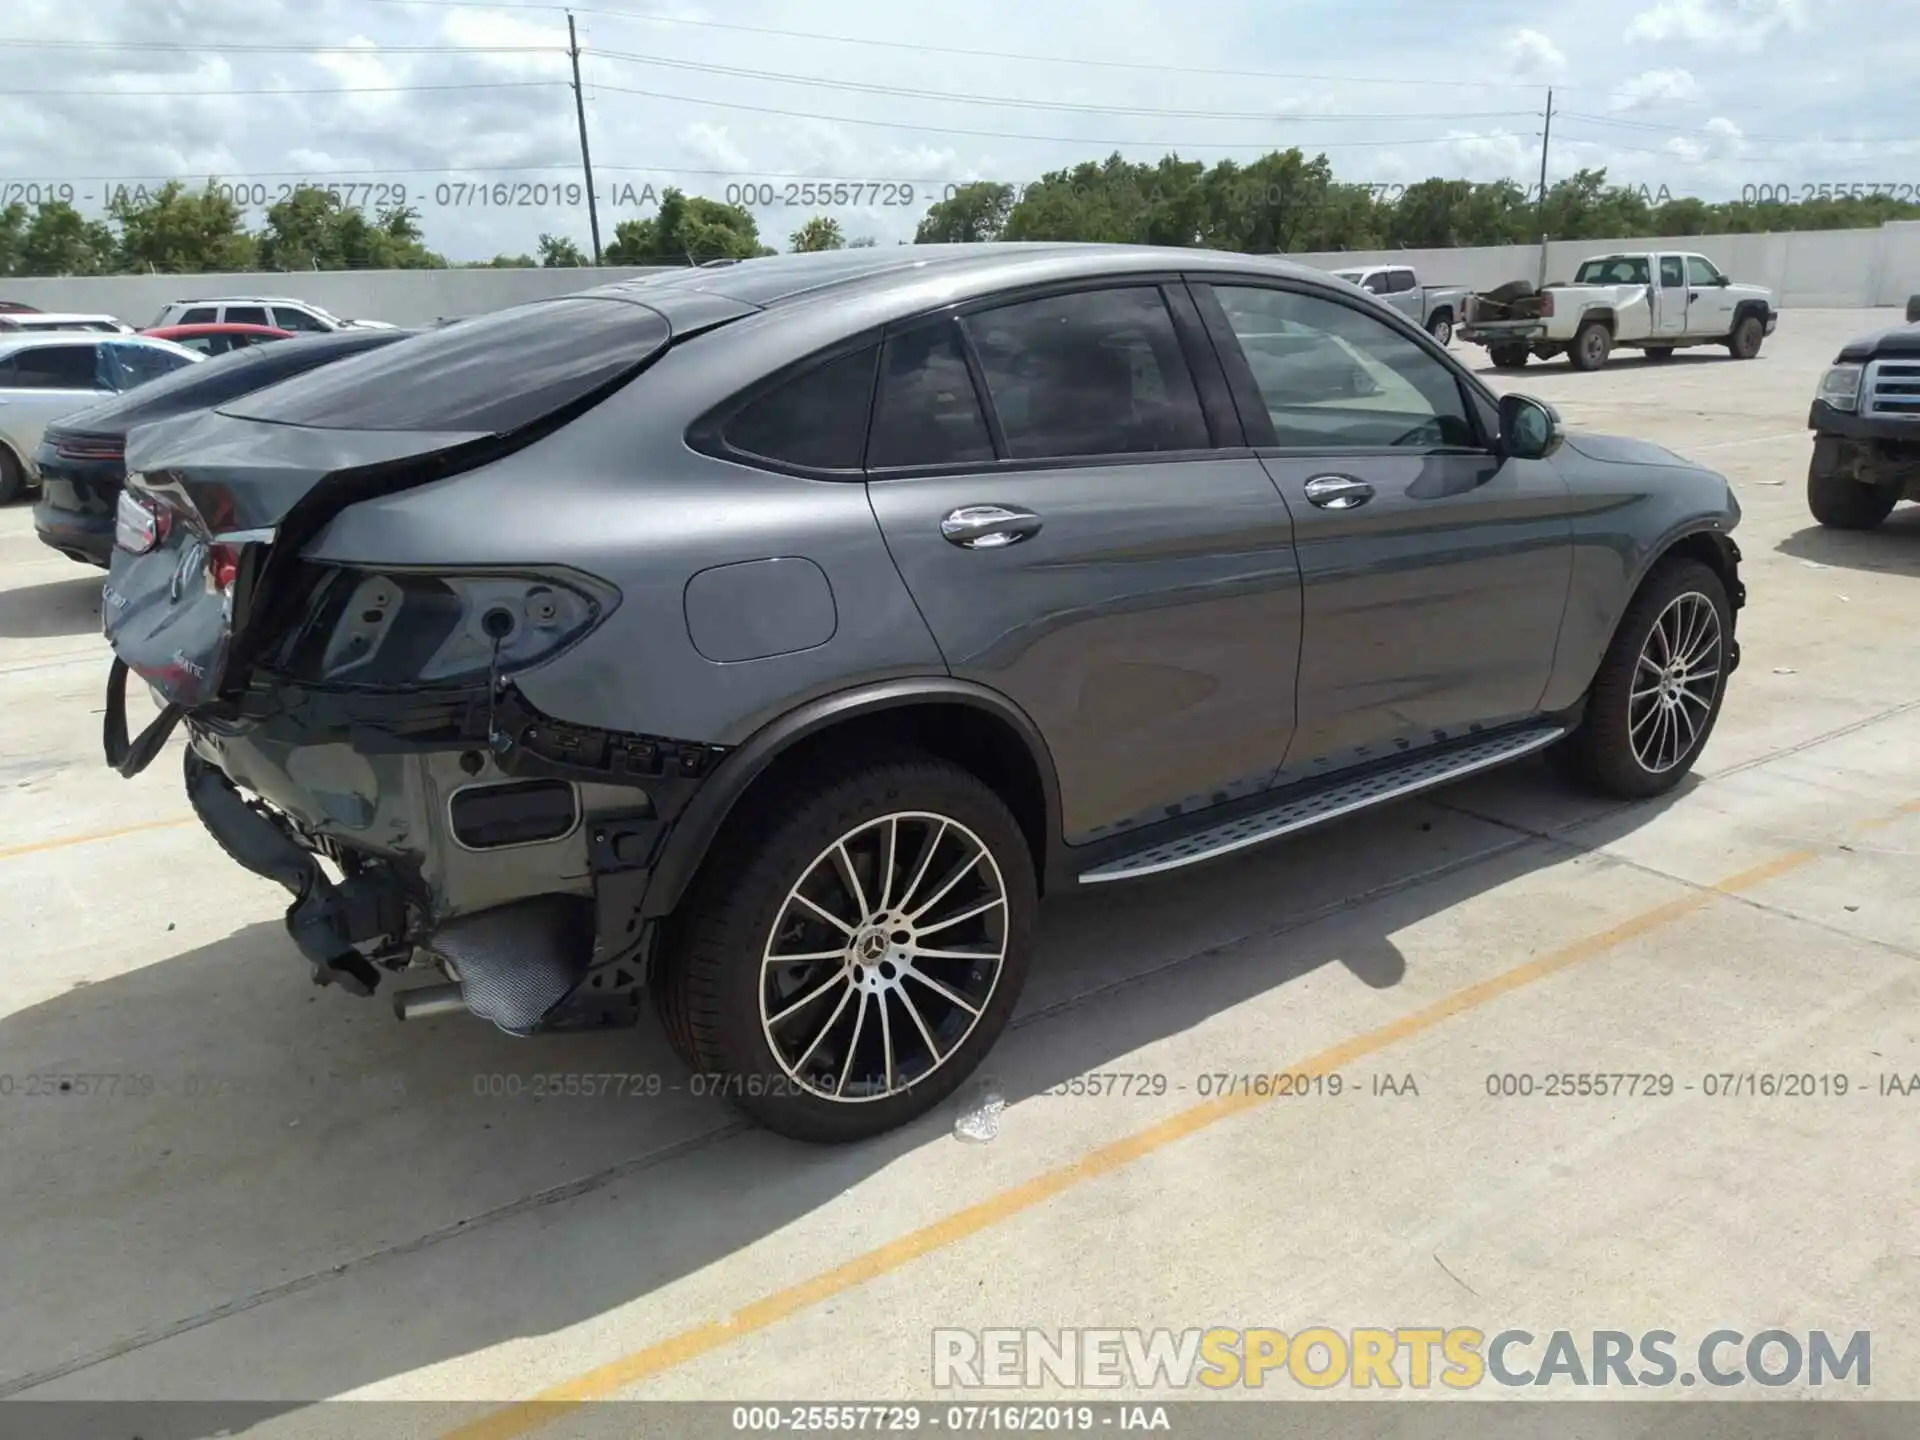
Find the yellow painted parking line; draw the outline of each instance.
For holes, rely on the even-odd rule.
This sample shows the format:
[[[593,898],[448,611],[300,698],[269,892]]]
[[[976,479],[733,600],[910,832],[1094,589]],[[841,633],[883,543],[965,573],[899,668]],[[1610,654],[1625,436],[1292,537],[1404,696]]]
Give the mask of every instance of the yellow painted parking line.
[[[145,821],[112,829],[44,840],[0,849],[0,860],[74,846],[106,841],[142,832],[193,824],[196,817],[188,816]]]
[[[1201,1103],[796,1284],[758,1299],[725,1317],[702,1324],[618,1358],[446,1434],[442,1440],[515,1440],[587,1403],[609,1397],[997,1225],[1083,1183],[1108,1174],[1232,1116],[1270,1103],[1271,1096],[1234,1094]],[[1526,986],[1594,958],[1708,906],[1716,898],[1735,895],[1793,871],[1830,852],[1808,849],[1788,852],[1457,991],[1378,1028],[1344,1040],[1304,1060],[1276,1068],[1289,1073],[1328,1074]],[[1920,811],[1918,799],[1863,824],[1874,828]]]

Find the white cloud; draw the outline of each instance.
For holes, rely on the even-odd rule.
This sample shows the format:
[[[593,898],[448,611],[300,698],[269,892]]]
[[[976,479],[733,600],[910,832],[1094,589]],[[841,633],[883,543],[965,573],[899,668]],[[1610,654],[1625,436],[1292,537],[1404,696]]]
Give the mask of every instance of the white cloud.
[[[1501,47],[1507,73],[1517,79],[1545,81],[1556,78],[1567,69],[1567,59],[1563,52],[1550,37],[1535,29],[1522,28],[1510,35]]]
[[[1759,50],[1777,31],[1805,31],[1810,23],[1809,0],[1659,0],[1655,6],[1636,15],[1626,30],[1629,41],[1653,41],[1681,40],[1701,47],[1730,47],[1747,53]]]
[[[1841,143],[1781,137],[1920,134],[1908,79],[1920,66],[1920,31],[1880,33],[1889,0],[1822,0],[1822,24],[1811,26],[1812,0],[1641,0],[1609,13],[1595,0],[1548,0],[1519,27],[1476,6],[1438,31],[1408,30],[1394,0],[1354,0],[1336,16],[1278,10],[1266,0],[1212,0],[1202,20],[1187,0],[933,0],[924,6],[813,0],[803,16],[774,0],[695,5],[653,0],[648,11],[758,30],[640,20],[589,7],[579,26],[603,234],[638,211],[611,202],[614,185],[668,184],[721,199],[728,185],[782,178],[915,182],[914,205],[836,209],[846,233],[905,238],[946,183],[985,179],[1020,183],[1119,151],[1130,159],[1253,160],[1267,147],[1325,151],[1341,180],[1408,183],[1432,176],[1532,183],[1539,175],[1540,85],[1556,86],[1550,176],[1604,166],[1615,181],[1729,199],[1755,183],[1897,182],[1915,173],[1920,142]],[[334,171],[381,169],[410,188],[431,245],[459,259],[530,250],[542,230],[586,240],[585,209],[434,204],[435,183],[453,179],[575,181],[580,151],[557,12],[305,0],[199,0],[191,7],[140,0],[6,0],[8,37],[117,43],[117,49],[8,49],[10,85],[0,90],[0,180],[278,175],[327,180]],[[782,203],[755,211],[765,237],[778,244],[814,210]],[[613,53],[832,81],[823,87],[617,58]],[[332,52],[218,51],[219,44],[346,45]],[[1042,110],[984,102],[1003,96],[1086,108]],[[1756,64],[1752,47],[1791,39],[1791,53]],[[857,44],[765,33],[766,28],[889,42]],[[82,208],[97,213],[102,186],[81,184]],[[955,49],[1055,57],[1044,61],[952,53]],[[351,92],[364,85],[477,87]],[[915,89],[906,96],[833,85]],[[234,95],[233,89],[334,92]]]
[[[1690,71],[1683,69],[1648,70],[1618,85],[1609,98],[1609,110],[1628,111],[1651,108],[1683,106],[1697,101],[1701,94],[1700,86]]]

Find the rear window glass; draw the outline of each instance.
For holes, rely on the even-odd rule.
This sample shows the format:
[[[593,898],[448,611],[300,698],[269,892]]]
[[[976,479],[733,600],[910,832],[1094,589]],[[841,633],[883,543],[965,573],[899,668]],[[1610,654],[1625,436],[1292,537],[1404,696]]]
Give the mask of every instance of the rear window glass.
[[[861,465],[878,347],[870,347],[818,364],[742,408],[724,426],[723,437],[728,447],[756,456],[812,469],[857,470]]]
[[[142,385],[122,399],[108,402],[90,411],[88,421],[96,427],[135,423],[192,409],[216,406],[341,358],[391,343],[407,333],[366,332],[352,344],[341,343],[331,336],[277,342],[270,345],[218,354],[204,363],[187,365]]]
[[[357,356],[269,388],[225,409],[237,417],[320,428],[505,434],[546,417],[626,375],[666,345],[671,336],[667,321],[651,308],[618,299],[573,297],[518,306],[419,334],[375,353]],[[321,343],[317,340],[285,341],[257,352],[264,356],[294,345]]]

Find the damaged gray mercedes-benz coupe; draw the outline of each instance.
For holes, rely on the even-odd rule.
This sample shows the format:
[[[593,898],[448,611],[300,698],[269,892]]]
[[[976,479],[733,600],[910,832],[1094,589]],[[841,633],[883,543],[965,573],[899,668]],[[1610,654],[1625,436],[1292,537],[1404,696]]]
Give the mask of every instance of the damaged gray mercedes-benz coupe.
[[[132,434],[102,615],[114,651],[104,736],[108,763],[134,776],[184,727],[185,786],[208,831],[236,861],[292,893],[286,924],[315,981],[366,996],[404,972],[397,1013],[471,1012],[516,1035],[634,1021],[649,995],[678,1054],[759,1122],[807,1141],[856,1140],[920,1116],[964,1080],[1007,1024],[1027,972],[1042,893],[1172,872],[1535,753],[1614,796],[1670,790],[1700,755],[1738,656],[1738,509],[1724,478],[1650,444],[1563,432],[1549,406],[1492,392],[1408,320],[1329,276],[1269,258],[1135,247],[1033,244],[867,249],[670,272],[472,318]],[[144,682],[161,710],[130,734],[128,680]]]

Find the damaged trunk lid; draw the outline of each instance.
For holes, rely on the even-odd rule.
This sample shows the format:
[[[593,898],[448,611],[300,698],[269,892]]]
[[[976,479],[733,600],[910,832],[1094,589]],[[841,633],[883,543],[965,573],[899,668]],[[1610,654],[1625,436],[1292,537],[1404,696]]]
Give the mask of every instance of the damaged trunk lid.
[[[109,764],[129,775],[145,767],[181,717],[215,705],[245,678],[248,661],[293,616],[302,598],[291,584],[301,551],[335,514],[353,503],[469,470],[538,439],[618,390],[669,345],[673,329],[659,309],[605,293],[537,302],[420,335],[267,388],[223,407],[137,428],[128,439],[128,476],[116,518],[115,545],[103,594],[103,630],[116,655],[107,695],[106,751]],[[124,689],[129,674],[145,682],[163,706],[161,717],[136,741],[126,739]]]

